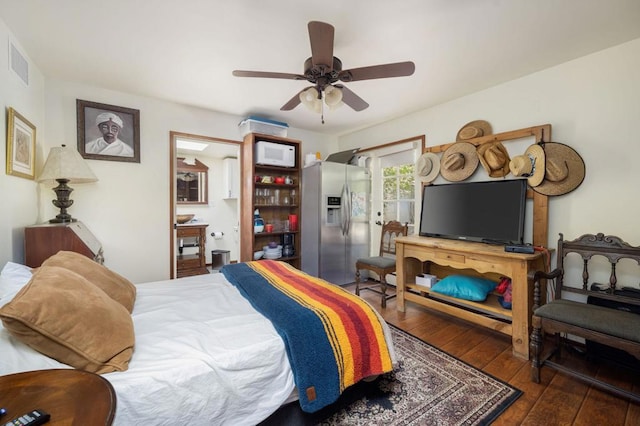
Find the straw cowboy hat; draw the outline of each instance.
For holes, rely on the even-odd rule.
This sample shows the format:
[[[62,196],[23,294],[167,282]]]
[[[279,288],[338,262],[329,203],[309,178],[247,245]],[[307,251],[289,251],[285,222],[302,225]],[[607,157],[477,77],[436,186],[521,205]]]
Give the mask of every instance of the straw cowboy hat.
[[[421,155],[417,161],[416,166],[416,170],[417,176],[421,179],[423,183],[429,183],[433,181],[438,175],[440,171],[440,158],[434,153],[428,152]]]
[[[456,142],[449,147],[443,154],[441,159],[440,170],[441,175],[447,180],[452,182],[461,181],[471,176],[478,166],[479,160],[477,153],[476,148],[473,144],[466,142]]]
[[[524,154],[516,156],[509,162],[509,168],[512,174],[517,177],[527,177],[529,186],[534,187],[538,186],[543,181],[545,174],[545,152],[541,145],[537,144],[533,144],[527,148]]]
[[[456,141],[464,141],[475,138],[492,134],[492,130],[491,125],[487,121],[481,120],[475,120],[464,125],[458,132],[456,137]]]
[[[478,147],[477,150],[480,162],[490,177],[496,178],[505,176],[509,174],[509,167],[510,157],[505,147],[500,142],[484,143]]]
[[[545,174],[544,179],[541,184],[533,188],[536,192],[550,196],[556,196],[565,194],[570,192],[577,188],[582,182],[585,176],[585,165],[583,160],[579,154],[572,148],[564,144],[551,142],[543,145],[546,159],[545,162]]]

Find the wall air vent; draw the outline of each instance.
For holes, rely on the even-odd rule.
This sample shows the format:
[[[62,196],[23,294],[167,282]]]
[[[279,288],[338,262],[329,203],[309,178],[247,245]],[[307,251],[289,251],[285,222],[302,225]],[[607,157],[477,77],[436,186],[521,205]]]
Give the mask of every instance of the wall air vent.
[[[9,65],[11,70],[28,86],[29,84],[29,64],[27,60],[13,43],[9,40]]]

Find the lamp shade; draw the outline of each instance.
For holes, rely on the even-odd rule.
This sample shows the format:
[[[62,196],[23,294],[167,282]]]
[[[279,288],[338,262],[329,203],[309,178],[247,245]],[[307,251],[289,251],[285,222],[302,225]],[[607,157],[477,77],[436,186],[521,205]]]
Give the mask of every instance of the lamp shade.
[[[341,89],[333,86],[327,86],[324,92],[324,97],[325,103],[329,106],[331,110],[333,110],[342,106],[342,102],[343,94]]]
[[[301,103],[311,110],[320,114],[321,110],[321,105],[322,101],[319,98],[319,92],[313,87],[311,87],[301,92],[299,96]]]
[[[39,182],[54,181],[58,179],[67,179],[69,183],[85,183],[99,181],[76,149],[63,145],[59,147],[52,147],[38,179]]]

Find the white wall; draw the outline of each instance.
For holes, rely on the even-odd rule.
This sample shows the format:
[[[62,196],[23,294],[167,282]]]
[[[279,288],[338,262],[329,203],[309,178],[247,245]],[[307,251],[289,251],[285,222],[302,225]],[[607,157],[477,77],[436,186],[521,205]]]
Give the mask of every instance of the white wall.
[[[88,160],[90,166],[99,179],[97,183],[75,185],[71,198],[76,202],[68,212],[84,223],[103,244],[106,265],[136,282],[164,279],[168,278],[171,257],[169,211],[169,131],[175,131],[235,140],[241,139],[236,127],[243,117],[229,115],[145,97],[85,85],[80,83],[46,78],[29,59],[30,83],[28,88],[8,69],[8,40],[11,39],[28,59],[28,54],[0,18],[0,74],[0,103],[6,108],[13,107],[36,126],[36,177],[51,147],[63,144],[77,147],[75,100],[79,99],[139,109],[141,121],[141,164],[108,161]],[[45,222],[59,213],[50,201],[56,197],[51,188],[34,181],[0,173],[0,218],[0,267],[8,261],[24,262],[24,226]],[[302,140],[302,153],[321,151],[323,157],[337,149],[337,138],[297,129],[289,128],[289,137]],[[6,112],[0,121],[2,134],[6,136]],[[4,142],[0,146],[0,156],[6,159],[6,146]]]
[[[586,163],[586,177],[581,186],[571,193],[549,199],[549,246],[556,247],[559,231],[571,240],[583,234],[601,232],[620,236],[632,245],[640,245],[640,199],[637,195],[640,178],[640,135],[638,128],[640,116],[640,39],[632,41],[459,99],[339,138],[340,150],[360,146],[365,141],[372,146],[425,133],[428,146],[454,142],[457,131],[467,122],[478,119],[486,120],[492,124],[494,134],[548,123],[552,125],[552,139],[569,145],[578,151]],[[511,156],[521,154],[532,140],[505,144]],[[488,179],[483,170],[475,172],[474,179]]]
[[[329,136],[299,129],[290,128],[288,132],[288,137],[291,138],[300,140],[302,144],[302,161],[304,165],[305,154],[320,152],[323,159],[327,157],[331,153],[340,151],[338,143],[338,136]]]
[[[105,264],[135,282],[165,279],[169,277],[171,249],[169,243],[171,228],[169,221],[169,132],[174,131],[233,140],[241,140],[237,125],[243,118],[145,97],[102,89],[77,83],[51,79],[46,79],[47,152],[49,146],[65,143],[77,146],[76,131],[76,99],[80,99],[132,108],[140,110],[141,160],[139,164],[110,161],[88,160],[90,166],[100,180],[95,184],[75,185],[72,197],[76,202],[69,212],[84,223],[104,245]],[[317,150],[332,143],[337,147],[337,140],[327,142],[328,137],[291,128],[289,137],[303,139],[303,152],[307,149]],[[55,207],[46,205],[38,218],[39,223],[56,215]],[[44,189],[44,198],[52,198],[54,194]],[[208,252],[215,247],[207,247]]]
[[[6,164],[7,107],[12,107],[36,127],[36,171],[41,167],[44,161],[42,145],[45,136],[44,78],[36,66],[29,60],[28,55],[13,36],[0,18],[0,103],[2,110],[0,121],[0,132],[2,139],[0,146],[0,156],[4,169]],[[4,170],[0,172],[0,267],[9,260],[24,262],[24,227],[36,223],[38,212],[38,204],[37,183],[33,180],[7,175]],[[9,39],[13,42],[27,59],[29,64],[29,86],[25,85],[19,77],[9,70]]]

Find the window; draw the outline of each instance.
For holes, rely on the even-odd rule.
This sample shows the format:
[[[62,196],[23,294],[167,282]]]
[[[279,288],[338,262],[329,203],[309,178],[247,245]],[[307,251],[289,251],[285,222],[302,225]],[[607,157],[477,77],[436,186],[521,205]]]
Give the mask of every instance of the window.
[[[416,182],[414,177],[415,163],[425,149],[425,136],[424,135],[375,146],[359,151],[359,163],[362,159],[371,172],[371,193],[370,244],[372,257],[378,254],[381,237],[381,226],[383,221],[395,220],[408,224],[408,235],[415,234],[416,224],[416,217],[419,217],[420,212],[415,212],[416,206],[420,208],[420,203],[415,202],[417,192],[421,186],[421,182]]]
[[[382,167],[383,209],[383,221],[397,220],[402,223],[408,223],[409,227],[408,231],[409,235],[413,234],[415,211],[415,194],[414,163],[412,163]]]

